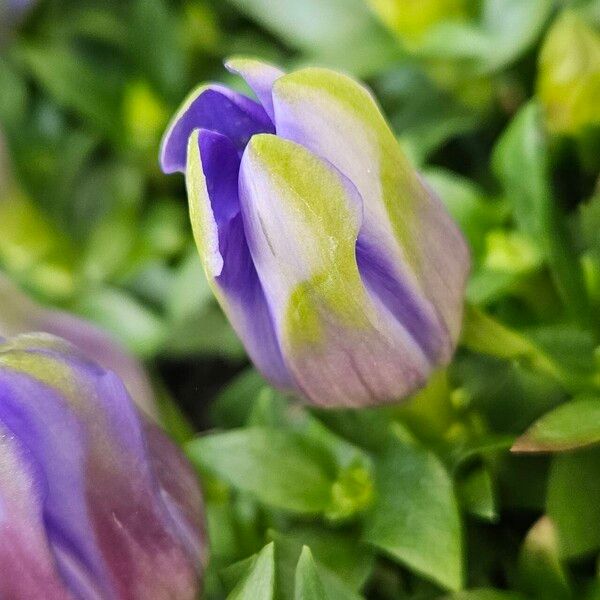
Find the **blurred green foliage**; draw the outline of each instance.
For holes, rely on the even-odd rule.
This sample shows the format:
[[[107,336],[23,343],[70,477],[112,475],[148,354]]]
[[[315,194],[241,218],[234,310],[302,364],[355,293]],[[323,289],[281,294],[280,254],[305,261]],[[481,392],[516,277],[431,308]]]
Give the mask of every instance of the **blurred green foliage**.
[[[600,466],[598,421],[600,396],[600,2],[588,0],[38,0],[20,26],[0,26],[0,125],[4,140],[0,155],[0,268],[40,301],[70,310],[103,325],[164,376],[164,422],[197,467],[204,486],[211,548],[203,599],[314,599],[597,600],[600,596]],[[406,403],[380,409],[323,411],[300,406],[268,387],[253,369],[246,368],[215,395],[211,390],[215,363],[228,374],[246,366],[244,351],[212,298],[192,242],[182,178],[162,176],[156,158],[161,133],[186,92],[203,80],[221,80],[243,89],[222,67],[223,57],[242,52],[292,68],[309,63],[340,68],[368,81],[405,150],[460,224],[474,255],[462,343],[453,363]],[[194,438],[199,427],[212,431]]]

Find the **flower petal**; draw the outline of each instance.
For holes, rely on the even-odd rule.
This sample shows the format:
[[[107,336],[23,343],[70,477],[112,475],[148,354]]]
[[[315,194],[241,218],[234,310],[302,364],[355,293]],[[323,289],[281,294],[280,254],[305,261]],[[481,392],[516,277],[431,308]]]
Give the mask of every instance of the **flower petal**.
[[[299,388],[312,402],[323,405],[361,405],[396,399],[422,384],[431,366],[419,345],[382,303],[367,292],[356,262],[356,244],[362,221],[362,201],[354,185],[335,168],[300,145],[278,137],[266,134],[253,136],[243,156],[240,177],[240,198],[250,250],[275,320],[277,332],[287,364]]]
[[[249,355],[259,370],[280,387],[290,389],[293,385],[282,356],[274,330],[270,311],[248,249],[238,198],[238,183],[239,161],[236,149],[228,139],[214,132],[202,130],[193,133],[189,140],[188,161],[186,177],[191,220],[196,242],[207,276],[223,309],[229,318],[236,332],[244,342]]]
[[[461,323],[464,288],[469,267],[468,249],[458,229],[437,197],[426,187],[403,154],[370,93],[349,77],[326,69],[308,68],[283,76],[274,83],[273,93],[277,134],[303,145],[335,166],[355,184],[364,201],[364,222],[360,235],[360,244],[376,265],[382,258],[386,260],[387,280],[408,293],[417,301],[420,324],[411,328],[415,332],[423,325],[427,328],[422,342],[428,355],[447,362],[457,339]],[[417,318],[401,301],[389,306],[389,293],[385,302],[402,320]],[[362,272],[366,280],[372,280],[373,274],[369,268]],[[372,287],[380,285],[375,280]]]
[[[159,465],[149,454],[153,446],[147,443],[144,424],[119,379],[90,362],[69,344],[56,338],[39,334],[14,338],[0,346],[0,421],[27,448],[45,479],[46,486],[43,502],[43,519],[49,544],[63,580],[76,597],[155,599],[167,597],[192,600],[196,591],[196,577],[201,557],[180,534],[181,524],[189,521],[183,513],[174,521],[175,504],[165,502],[166,492],[153,468]],[[191,477],[184,469],[176,476]]]
[[[186,165],[186,154],[189,137],[194,129],[202,128],[216,131],[228,137],[240,153],[253,134],[273,131],[273,124],[263,108],[257,103],[249,98],[218,84],[202,85],[192,92],[173,119],[162,141],[160,155],[161,168],[165,173],[184,172]]]
[[[240,75],[254,92],[260,102],[272,121],[274,122],[274,111],[272,95],[272,90],[274,82],[279,78],[285,74],[285,72],[274,66],[255,59],[238,57],[228,59],[224,64],[229,71]]]
[[[47,309],[33,301],[23,293],[6,277],[0,273],[0,305],[2,309],[0,316],[0,335],[9,336],[31,332],[45,332],[64,338],[79,348],[83,353],[106,369],[113,371],[121,377],[137,406],[154,419],[158,419],[153,390],[143,365],[107,333],[86,320],[58,310]]]
[[[42,505],[43,499],[43,482],[36,467],[27,451],[14,435],[0,424],[0,562],[2,566],[0,576],[0,598],[46,598],[50,600],[66,600],[72,597],[55,572],[54,558],[44,533]]]

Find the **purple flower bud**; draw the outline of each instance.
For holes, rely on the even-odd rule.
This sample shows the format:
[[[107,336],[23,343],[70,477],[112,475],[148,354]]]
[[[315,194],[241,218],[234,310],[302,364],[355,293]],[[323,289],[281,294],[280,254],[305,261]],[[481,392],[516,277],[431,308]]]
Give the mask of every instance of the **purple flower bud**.
[[[307,68],[289,74],[254,60],[234,59],[227,68],[243,76],[258,98],[259,103],[219,85],[205,85],[193,92],[173,120],[162,142],[161,163],[164,172],[185,172],[192,224],[203,264],[216,295],[258,369],[277,386],[297,392],[315,404],[359,406],[397,400],[424,384],[431,371],[449,362],[459,335],[469,255],[464,239],[441,203],[409,164],[369,91],[347,76],[325,69]]]
[[[147,600],[168,598],[191,600],[196,597],[199,573],[204,560],[204,540],[201,497],[193,472],[175,446],[136,410],[119,378],[85,358],[76,348],[56,337],[34,333],[0,341],[0,566],[0,597],[15,600],[39,598],[53,600],[77,598],[110,600],[131,599]]]
[[[35,302],[23,293],[4,275],[0,271],[0,336],[7,337],[30,332],[43,332],[61,337],[73,344],[89,358],[104,368],[115,372],[123,381],[129,393],[138,407],[142,409],[147,415],[157,419],[157,409],[151,384],[142,364],[106,332],[89,322],[66,312],[46,308]]]

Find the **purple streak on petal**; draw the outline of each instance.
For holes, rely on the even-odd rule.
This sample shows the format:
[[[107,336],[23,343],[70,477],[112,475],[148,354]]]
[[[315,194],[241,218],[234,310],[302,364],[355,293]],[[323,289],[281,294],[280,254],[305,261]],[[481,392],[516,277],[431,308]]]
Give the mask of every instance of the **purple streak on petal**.
[[[226,299],[224,308],[236,332],[243,341],[251,358],[261,372],[276,385],[285,389],[294,388],[275,334],[271,313],[249,251],[239,204],[238,191],[239,158],[236,149],[224,136],[208,130],[200,130],[199,135],[199,145],[203,172],[205,176],[212,210],[217,224],[219,240],[219,248],[223,261],[221,272],[214,280]]]
[[[188,140],[194,129],[208,129],[222,134],[230,139],[240,154],[252,135],[263,132],[274,132],[274,126],[264,109],[256,102],[223,86],[215,84],[201,89],[199,94],[191,100],[175,118],[164,137],[161,146],[161,166],[164,173],[185,172]]]
[[[286,73],[282,70],[272,65],[257,60],[244,58],[234,59],[227,60],[225,65],[228,70],[243,77],[246,82],[256,95],[272,122],[275,122],[272,92],[272,86],[277,79]]]
[[[362,279],[370,294],[377,297],[395,318],[399,320],[417,343],[431,362],[435,364],[444,356],[447,349],[446,335],[443,335],[437,322],[433,321],[421,298],[416,295],[413,287],[408,284],[391,262],[389,256],[377,248],[364,242],[359,235],[356,253],[357,263]]]

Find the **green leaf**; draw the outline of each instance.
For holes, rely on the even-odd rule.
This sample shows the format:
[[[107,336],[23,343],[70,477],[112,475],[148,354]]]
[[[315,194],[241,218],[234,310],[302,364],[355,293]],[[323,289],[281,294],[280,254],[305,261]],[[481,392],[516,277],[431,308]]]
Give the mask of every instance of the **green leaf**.
[[[371,548],[360,541],[354,531],[334,530],[325,528],[319,525],[297,526],[285,532],[270,530],[267,536],[275,542],[280,557],[283,555],[292,557],[295,566],[303,546],[309,546],[316,562],[322,577],[325,581],[337,579],[337,584],[330,584],[335,587],[344,588],[358,592],[369,578],[374,565],[374,556]]]
[[[393,441],[377,463],[376,502],[367,520],[364,536],[366,540],[394,559],[427,578],[451,590],[459,589],[463,584],[462,539],[460,519],[451,479],[443,466],[433,453],[411,445]]]
[[[443,144],[452,138],[474,130],[483,118],[481,113],[462,104],[455,95],[439,87],[418,67],[406,63],[403,68],[384,72],[376,79],[374,84],[377,95],[385,103],[384,110],[394,131],[398,133],[401,144],[413,161],[420,165]]]
[[[212,292],[203,271],[199,256],[194,246],[189,250],[177,270],[172,287],[168,294],[166,305],[166,310],[170,319],[178,323],[184,322],[204,308],[212,298]]]
[[[159,350],[166,334],[165,325],[161,318],[131,296],[121,290],[110,288],[102,288],[91,292],[80,298],[76,307],[78,312],[111,332],[136,354],[143,357],[153,356]]]
[[[527,600],[522,596],[515,592],[511,592],[496,590],[489,588],[481,588],[472,590],[459,592],[445,597],[444,600]]]
[[[570,402],[556,408],[542,417],[531,426],[524,435],[517,440],[511,449],[516,452],[553,452],[574,449],[594,444],[600,441],[600,397],[576,398]]]
[[[522,55],[537,39],[553,9],[553,2],[549,0],[539,0],[524,2],[520,0],[484,0],[481,15],[481,20],[476,24],[453,21],[443,22],[429,30],[418,50],[419,54],[431,58],[460,61],[479,73],[488,73],[501,69]]]
[[[325,588],[332,598],[336,600],[362,600],[360,596],[351,583],[353,577],[347,578],[345,574],[346,570],[339,564],[333,556],[336,550],[336,541],[342,540],[341,549],[343,553],[347,552],[344,545],[348,540],[321,527],[312,530],[299,528],[289,534],[272,531],[268,531],[268,537],[274,540],[276,551],[276,586],[278,597],[282,600],[293,600],[295,592],[295,572],[303,547],[307,545],[311,545],[315,565],[319,578],[323,583]],[[369,569],[373,566],[372,556],[369,552],[364,550],[364,546],[357,543],[355,538],[355,543],[365,554],[361,555]],[[364,575],[365,571],[362,565],[358,564],[359,572]]]
[[[580,14],[571,10],[565,10],[553,23],[547,34],[539,55],[539,65],[537,83],[537,94],[545,110],[545,118],[550,130],[557,133],[570,134],[580,134],[587,127],[600,125],[600,109],[598,101],[598,64],[600,60],[600,33],[585,14]]]
[[[548,515],[554,523],[557,529],[560,554],[563,558],[573,558],[597,552],[600,547],[600,447],[560,455],[554,458],[549,475],[546,506]]]
[[[43,86],[59,105],[74,111],[112,139],[119,140],[119,121],[115,117],[119,112],[119,84],[108,71],[101,72],[82,56],[64,46],[46,44],[42,47],[32,46],[21,49],[19,55],[33,77]]]
[[[498,517],[495,494],[493,487],[493,482],[489,472],[485,467],[480,466],[471,470],[457,481],[457,494],[463,508],[473,515],[487,521],[495,522]]]
[[[400,54],[398,46],[392,35],[378,22],[361,0],[305,0],[299,4],[296,0],[280,0],[276,3],[269,0],[232,0],[233,4],[291,46],[304,52],[307,59],[331,66],[348,70],[358,75],[365,75],[375,72],[395,58]]]
[[[555,600],[568,600],[572,597],[566,573],[560,561],[558,554],[558,545],[556,533],[553,523],[548,517],[543,517],[534,524],[527,534],[519,555],[519,572],[520,588],[531,596],[540,600],[551,598]]]
[[[260,552],[256,558],[252,560],[249,571],[228,596],[226,600],[273,600],[274,596],[275,571],[274,550],[274,544],[270,543]]]
[[[306,438],[294,432],[275,429],[254,427],[200,437],[187,444],[187,452],[193,462],[199,466],[213,472],[238,489],[248,493],[267,505],[295,512],[311,514],[321,513],[330,508],[332,486],[335,480],[335,472],[332,468],[332,459],[320,448],[308,443]]]
[[[549,352],[523,334],[502,324],[490,316],[467,303],[464,317],[461,342],[463,346],[473,351],[507,360],[517,361],[521,365],[536,372],[561,385],[564,390],[574,393],[582,393],[595,392],[600,389],[600,378],[596,373],[590,372],[587,365],[580,371],[571,365],[566,365],[564,360],[556,358]]]
[[[318,572],[310,550],[307,546],[303,547],[298,563],[295,576],[295,589],[294,600],[332,600],[332,596],[327,593],[323,582],[320,577]]]
[[[220,392],[215,399],[211,407],[211,418],[216,426],[225,428],[242,427],[247,422],[254,403],[261,390],[267,387],[266,380],[253,368],[248,368],[232,379]]]
[[[497,143],[493,156],[493,169],[504,186],[508,198],[512,204],[514,217],[520,230],[538,243],[550,269],[556,287],[571,315],[585,325],[589,318],[589,309],[581,266],[566,226],[566,220],[553,194],[550,180],[549,153],[539,107],[533,100],[522,108]]]

